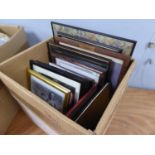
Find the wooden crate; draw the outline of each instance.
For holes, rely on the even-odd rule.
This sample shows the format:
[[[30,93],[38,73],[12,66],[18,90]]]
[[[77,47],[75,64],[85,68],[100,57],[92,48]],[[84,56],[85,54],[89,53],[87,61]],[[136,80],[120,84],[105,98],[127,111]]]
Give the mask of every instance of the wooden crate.
[[[28,115],[34,122],[36,124],[43,130],[48,134],[104,134],[107,129],[110,122],[113,114],[127,86],[128,80],[134,68],[135,64],[134,60],[132,60],[131,64],[126,74],[123,79],[119,85],[107,107],[102,116],[94,131],[86,129],[70,119],[49,105],[41,99],[32,93],[28,89],[28,84],[27,75],[26,71],[29,66],[29,60],[34,59],[39,60],[43,62],[48,62],[48,57],[47,40],[40,43],[28,49],[14,57],[5,62],[0,65],[0,78],[8,89],[12,96],[17,100],[19,104]]]

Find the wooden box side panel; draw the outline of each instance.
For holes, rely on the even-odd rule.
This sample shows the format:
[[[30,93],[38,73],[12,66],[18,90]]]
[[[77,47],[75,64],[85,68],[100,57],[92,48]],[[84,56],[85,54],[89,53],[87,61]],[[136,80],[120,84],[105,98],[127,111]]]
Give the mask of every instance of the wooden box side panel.
[[[20,53],[17,55],[0,64],[0,68],[1,72],[5,73],[6,75],[14,80],[20,84],[25,87],[28,87],[28,81],[27,76],[28,78],[27,72],[27,68],[29,68],[29,60],[33,59],[35,60],[39,60],[45,62],[49,61],[48,60],[48,51],[47,47],[46,42],[43,42],[39,44],[28,49],[21,53]]]
[[[66,135],[71,134],[75,135],[80,134],[93,134],[93,132],[86,129],[74,122],[52,107],[35,95],[33,94],[25,88],[13,80],[11,79],[1,72],[0,71],[0,76],[3,82],[7,87],[11,93],[15,96],[18,101],[22,102],[22,104],[28,107],[37,115],[45,121],[43,122],[46,122],[51,129],[51,130],[55,131],[60,134],[64,134]]]
[[[119,85],[112,98],[107,107],[98,124],[94,132],[97,134],[105,134],[106,131],[112,119],[113,113],[114,113],[116,109],[118,104],[119,104],[119,100],[120,100],[124,92],[125,91],[128,84],[129,77],[130,77],[134,69],[135,65],[135,61],[133,60],[126,74],[123,79]]]
[[[0,80],[0,135],[5,134],[5,133],[7,130],[11,122],[17,113],[19,108],[19,107],[16,101],[15,100],[10,94],[7,89],[2,83]]]

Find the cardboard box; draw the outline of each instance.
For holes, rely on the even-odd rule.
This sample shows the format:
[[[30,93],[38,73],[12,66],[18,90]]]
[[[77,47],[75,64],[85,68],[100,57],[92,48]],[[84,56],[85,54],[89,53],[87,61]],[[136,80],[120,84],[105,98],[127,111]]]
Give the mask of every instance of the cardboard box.
[[[4,60],[8,59],[16,54],[20,52],[28,47],[26,36],[26,35],[23,28],[19,26],[14,26],[0,25],[0,32],[4,32],[5,33],[11,37],[9,41],[5,44],[1,46],[0,47],[0,62],[1,64]],[[17,103],[13,97],[10,94],[0,79],[0,134],[4,134],[6,131],[9,125],[16,114],[19,108],[18,104]]]
[[[15,116],[18,111],[19,107],[16,101],[10,94],[7,89],[1,81],[0,82],[0,134],[4,134],[9,126],[11,122]]]
[[[0,25],[0,32],[4,32],[5,33],[9,36],[10,36],[10,40],[4,44],[5,45],[0,46],[0,63],[9,58],[13,56],[23,50],[27,48],[28,47],[27,42],[26,35],[23,28],[19,26],[14,26]]]
[[[1,79],[8,89],[11,95],[17,100],[19,104],[34,122],[37,125],[48,134],[104,134],[111,120],[113,114],[127,86],[128,80],[133,70],[136,62],[133,59],[128,70],[123,79],[119,85],[107,107],[102,116],[94,131],[86,129],[70,119],[49,105],[44,101],[32,93],[28,89],[28,83],[26,70],[29,66],[29,59],[35,59],[39,60],[43,62],[48,62],[48,57],[47,40],[40,43],[26,50],[1,64],[0,67],[0,77]]]

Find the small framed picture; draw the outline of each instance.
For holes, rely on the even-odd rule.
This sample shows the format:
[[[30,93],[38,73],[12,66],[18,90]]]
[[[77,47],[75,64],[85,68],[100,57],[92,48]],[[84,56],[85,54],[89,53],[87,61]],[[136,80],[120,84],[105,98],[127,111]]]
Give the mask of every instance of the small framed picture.
[[[64,112],[69,102],[69,98],[68,94],[55,87],[54,87],[52,83],[50,84],[51,81],[49,80],[48,84],[47,81],[46,83],[47,79],[47,78],[43,76],[38,73],[31,70],[28,71],[30,75],[30,90],[39,97],[55,108],[61,112]],[[41,78],[45,78],[45,80],[44,80]]]

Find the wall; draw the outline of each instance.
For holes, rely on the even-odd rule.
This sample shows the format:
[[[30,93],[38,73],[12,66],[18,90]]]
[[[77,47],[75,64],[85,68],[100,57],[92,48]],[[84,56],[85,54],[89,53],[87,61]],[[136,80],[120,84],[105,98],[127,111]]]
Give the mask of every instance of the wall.
[[[135,70],[131,78],[130,77],[129,85],[135,87],[154,89],[155,89],[155,49],[149,49],[148,50],[147,45],[149,41],[155,41],[155,20],[54,20],[56,21],[64,23],[89,29],[107,33],[135,40],[138,42],[133,55],[133,58],[135,58],[137,62],[137,65]],[[25,30],[27,33],[27,37],[29,41],[30,45],[33,45],[40,41],[45,39],[51,36],[52,34],[50,23],[51,20],[0,20],[0,24],[13,24],[20,25],[24,26]],[[149,62],[148,59],[152,59]]]

